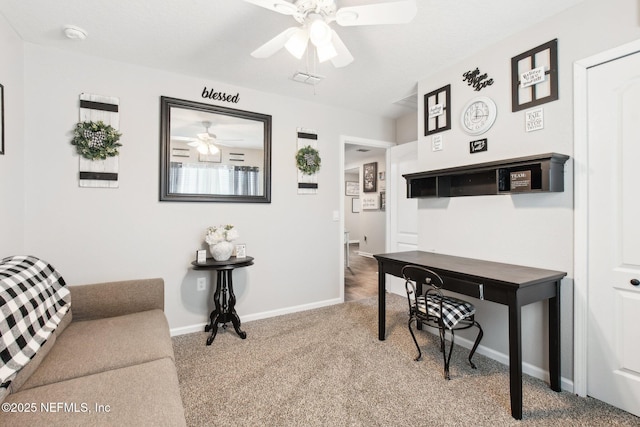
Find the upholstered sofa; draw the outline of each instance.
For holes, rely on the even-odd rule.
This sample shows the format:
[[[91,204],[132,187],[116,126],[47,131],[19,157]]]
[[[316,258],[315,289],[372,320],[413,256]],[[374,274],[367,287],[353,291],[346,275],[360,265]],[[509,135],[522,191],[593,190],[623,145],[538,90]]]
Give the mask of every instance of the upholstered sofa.
[[[164,283],[162,279],[146,279],[75,286],[62,285],[70,292],[65,291],[70,307],[44,343],[10,381],[6,381],[0,389],[2,405],[0,413],[0,425],[21,426],[53,425],[68,426],[128,425],[143,426],[177,426],[186,425],[168,325],[164,312]],[[0,301],[7,307],[7,301]]]

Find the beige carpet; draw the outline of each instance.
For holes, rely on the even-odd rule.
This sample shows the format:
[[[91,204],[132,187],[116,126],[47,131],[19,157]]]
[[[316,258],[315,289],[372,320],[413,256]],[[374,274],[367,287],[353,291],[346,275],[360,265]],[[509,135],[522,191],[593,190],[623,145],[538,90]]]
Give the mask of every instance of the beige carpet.
[[[578,397],[568,392],[554,393],[544,382],[525,375],[523,421],[515,421],[510,415],[508,368],[479,354],[473,358],[479,368],[473,371],[466,362],[467,350],[458,346],[454,351],[450,382],[442,378],[442,363],[436,336],[420,331],[417,337],[423,348],[423,360],[414,362],[416,350],[406,327],[406,301],[391,293],[387,300],[387,340],[381,343],[377,338],[377,298],[373,298],[242,324],[248,339],[241,340],[230,325],[226,330],[221,329],[212,345],[205,346],[205,332],[173,337],[180,386],[188,424],[194,426],[505,426],[513,425],[540,426],[639,426],[640,419],[594,399]]]

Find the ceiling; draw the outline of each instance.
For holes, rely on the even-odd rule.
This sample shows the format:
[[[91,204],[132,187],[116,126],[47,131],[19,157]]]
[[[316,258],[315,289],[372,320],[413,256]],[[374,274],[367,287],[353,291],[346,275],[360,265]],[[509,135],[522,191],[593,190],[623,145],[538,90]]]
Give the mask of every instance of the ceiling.
[[[343,68],[334,68],[330,62],[316,64],[304,57],[298,61],[284,49],[267,59],[257,59],[250,56],[251,52],[285,29],[297,24],[292,18],[240,0],[56,0],[1,0],[0,12],[24,41],[36,44],[189,75],[219,83],[217,90],[225,91],[224,84],[234,85],[354,110],[383,117],[397,118],[411,112],[410,108],[395,103],[410,96],[414,101],[418,81],[506,37],[579,3],[584,0],[417,0],[418,14],[410,24],[349,27],[333,26],[355,58],[354,62]],[[292,75],[298,71],[310,71],[325,78],[314,86],[292,81]],[[85,41],[69,40],[63,35],[63,25],[79,26],[89,34]],[[394,0],[337,0],[337,7],[379,3]]]

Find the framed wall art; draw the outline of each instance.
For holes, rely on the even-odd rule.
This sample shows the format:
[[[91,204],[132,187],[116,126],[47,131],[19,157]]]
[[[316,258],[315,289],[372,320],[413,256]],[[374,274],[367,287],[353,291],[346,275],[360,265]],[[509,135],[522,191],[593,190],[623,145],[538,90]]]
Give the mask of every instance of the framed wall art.
[[[518,111],[529,108],[558,99],[558,73],[557,38],[527,51],[512,58],[511,63],[512,105],[512,112]]]
[[[450,106],[451,100],[451,95],[450,84],[445,86],[424,95],[424,120],[425,136],[451,129],[451,110]]]
[[[364,164],[363,167],[363,192],[367,193],[370,192],[377,192],[377,161],[372,163]]]
[[[1,83],[0,86],[0,155],[4,155],[4,87]]]
[[[348,196],[358,196],[359,194],[359,182],[357,181],[346,181],[345,184],[345,195]]]

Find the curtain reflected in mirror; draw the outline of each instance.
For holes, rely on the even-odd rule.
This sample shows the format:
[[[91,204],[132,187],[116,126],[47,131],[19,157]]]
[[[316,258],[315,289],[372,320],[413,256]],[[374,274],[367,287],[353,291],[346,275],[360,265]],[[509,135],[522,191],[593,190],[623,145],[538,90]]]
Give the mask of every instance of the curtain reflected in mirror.
[[[270,202],[271,116],[223,107],[169,98],[161,97],[161,201]]]

